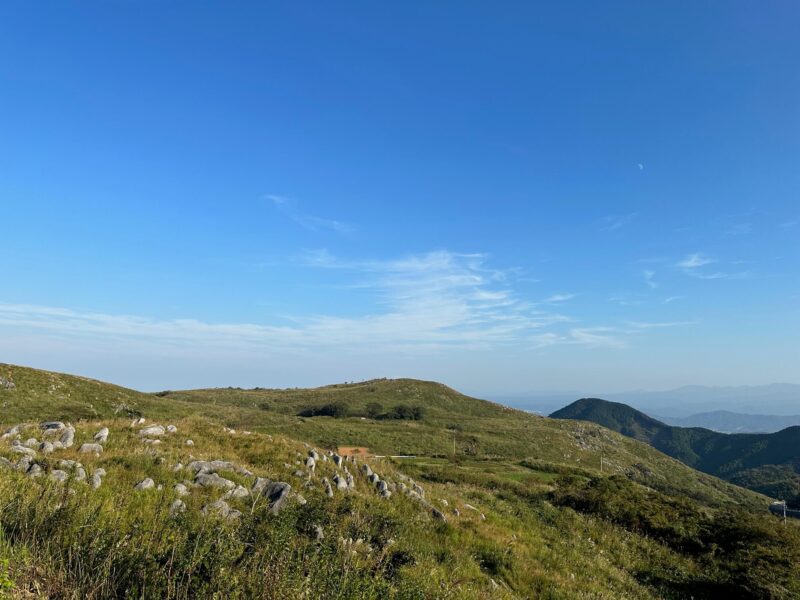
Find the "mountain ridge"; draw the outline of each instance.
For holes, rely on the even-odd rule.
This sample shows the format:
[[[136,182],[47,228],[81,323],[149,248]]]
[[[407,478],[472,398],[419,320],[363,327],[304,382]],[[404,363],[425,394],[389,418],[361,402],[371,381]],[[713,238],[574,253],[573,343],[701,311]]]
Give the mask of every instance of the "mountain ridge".
[[[792,426],[774,433],[722,433],[699,427],[688,428],[669,425],[625,404],[596,398],[584,398],[550,414],[555,419],[574,419],[594,422],[646,443],[690,466],[762,493],[788,499],[794,504],[800,503],[800,450],[800,426]]]

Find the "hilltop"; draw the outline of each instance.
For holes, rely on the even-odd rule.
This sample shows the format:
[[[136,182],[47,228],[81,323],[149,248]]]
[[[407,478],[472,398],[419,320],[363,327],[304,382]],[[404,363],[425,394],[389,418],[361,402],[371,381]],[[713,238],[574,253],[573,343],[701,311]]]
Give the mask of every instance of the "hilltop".
[[[791,598],[800,592],[800,579],[791,567],[800,557],[800,535],[795,527],[783,528],[766,510],[769,499],[694,470],[640,442],[594,424],[543,418],[464,395],[441,384],[407,379],[341,384],[306,390],[228,389],[142,393],[79,377],[2,364],[0,395],[6,434],[0,448],[0,583],[21,597],[30,592],[57,598],[149,597],[170,598],[240,597],[389,598],[684,598],[689,590],[694,597]],[[39,424],[55,420],[74,433],[72,446],[50,449],[44,442],[55,439]],[[354,460],[337,458],[340,446],[366,447],[368,453]],[[272,491],[287,490],[279,507]],[[745,549],[736,540],[757,540]],[[151,479],[151,489],[135,489]]]
[[[800,501],[800,426],[793,426],[774,433],[752,434],[726,434],[698,427],[688,428],[668,425],[624,404],[593,398],[586,398],[577,401],[553,413],[550,417],[558,419],[574,419],[596,423],[648,444],[692,467],[768,495],[787,499],[794,505]]]

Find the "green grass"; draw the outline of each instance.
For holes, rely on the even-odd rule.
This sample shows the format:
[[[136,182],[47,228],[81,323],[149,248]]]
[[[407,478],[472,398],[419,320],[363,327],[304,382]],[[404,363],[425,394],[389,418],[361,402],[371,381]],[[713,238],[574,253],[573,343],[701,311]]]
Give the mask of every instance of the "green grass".
[[[80,458],[89,472],[102,466],[109,474],[96,492],[80,482],[57,483],[0,469],[0,585],[20,599],[30,593],[57,598],[564,598],[709,598],[792,598],[798,593],[798,577],[791,566],[800,545],[795,525],[784,528],[766,512],[766,498],[695,471],[644,444],[592,424],[551,420],[467,397],[438,384],[408,380],[386,380],[305,390],[205,390],[148,395],[80,378],[2,364],[0,374],[16,383],[16,389],[0,391],[4,424],[31,423],[21,437],[39,436],[35,422],[55,418],[72,421],[77,427],[76,446],[38,459],[47,471],[63,458]],[[244,516],[234,523],[203,516],[199,510],[221,493],[197,488],[186,500],[187,512],[176,519],[168,516],[175,483],[190,477],[172,466],[194,458],[229,460],[261,476],[288,482],[308,500],[273,517],[263,503],[232,501]],[[420,503],[398,492],[386,501],[359,475],[355,493],[326,498],[318,479],[335,471],[331,463],[321,463],[312,489],[293,476],[298,453],[306,455],[305,442],[320,449],[346,445],[368,446],[375,454],[414,454],[411,459],[370,459],[371,466],[386,479],[411,476],[425,488],[428,501],[447,514],[447,523],[438,522]],[[174,423],[179,429],[159,446],[146,446],[129,426],[132,414],[143,414],[149,422]],[[422,420],[378,420],[359,417],[369,404],[425,406]],[[101,456],[79,455],[76,449],[104,424],[112,432]],[[352,416],[300,418],[299,410],[332,402],[343,404]],[[151,477],[164,488],[138,493],[131,488],[144,477]],[[243,474],[225,472],[224,476],[250,486]],[[13,457],[6,442],[0,442],[0,456]],[[364,540],[353,553],[345,540]],[[315,526],[322,526],[326,539],[316,540]]]

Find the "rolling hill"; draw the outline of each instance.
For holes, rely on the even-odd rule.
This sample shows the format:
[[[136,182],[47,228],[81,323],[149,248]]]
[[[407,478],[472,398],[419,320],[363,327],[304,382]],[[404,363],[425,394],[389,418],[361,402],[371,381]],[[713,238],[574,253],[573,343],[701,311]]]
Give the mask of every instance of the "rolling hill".
[[[593,422],[648,444],[692,467],[765,494],[786,499],[793,505],[800,501],[800,426],[793,426],[771,434],[726,434],[702,428],[687,428],[668,425],[624,404],[593,398],[586,398],[577,401],[553,413],[550,417],[558,419],[570,419]]]
[[[800,578],[792,566],[800,559],[800,529],[782,526],[767,512],[768,498],[697,471],[647,445],[595,424],[544,418],[464,395],[441,384],[407,379],[381,380],[308,389],[218,389],[141,393],[90,379],[0,364],[0,403],[5,434],[0,442],[0,589],[13,597],[276,598],[682,598],[686,597],[791,598],[800,594]],[[73,446],[41,451],[46,435],[39,422],[59,420],[74,428]],[[258,477],[290,486],[290,499],[280,511],[257,495]],[[358,463],[333,460],[341,446],[367,447]],[[326,492],[324,481],[354,473],[353,485]],[[80,451],[103,427],[109,430],[100,450]],[[391,493],[386,495],[361,469],[368,464]],[[164,426],[167,432],[148,439],[147,426]],[[321,455],[315,472],[305,461],[312,451]],[[216,466],[212,474],[188,468],[197,463]],[[86,482],[105,472],[97,490]],[[412,480],[424,496],[409,494]],[[152,489],[134,489],[149,478]],[[231,488],[216,489],[219,477]]]

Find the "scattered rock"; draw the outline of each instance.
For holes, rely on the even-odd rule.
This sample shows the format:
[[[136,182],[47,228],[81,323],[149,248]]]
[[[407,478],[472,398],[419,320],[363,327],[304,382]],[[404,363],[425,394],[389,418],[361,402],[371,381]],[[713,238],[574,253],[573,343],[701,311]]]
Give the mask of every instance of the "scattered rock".
[[[39,443],[37,439],[35,438],[30,438],[24,442],[24,446],[31,448],[38,447]]]
[[[323,541],[325,536],[324,537],[324,532],[321,526],[319,525],[315,525],[314,529],[315,537],[316,541]]]
[[[152,425],[154,426],[149,426],[142,429],[138,432],[138,435],[144,437],[155,437],[160,436],[165,434],[165,428],[159,425]]]
[[[309,456],[305,461],[305,465],[311,473],[314,473],[316,465],[316,461],[314,457],[313,456]]]
[[[102,477],[97,470],[93,474],[90,481],[90,485],[93,490],[98,489],[102,484]]]
[[[49,421],[40,423],[40,427],[44,435],[53,434],[58,432],[62,430],[66,427],[64,423],[59,421]]]
[[[223,499],[232,498],[239,499],[247,497],[251,494],[247,489],[240,485],[237,485],[235,488],[227,492],[223,497]]]
[[[251,489],[251,493],[255,495],[260,495],[271,481],[267,478],[257,477]]]
[[[278,514],[285,506],[292,490],[291,485],[284,482],[272,482],[265,486],[263,492],[264,496],[268,499],[270,504],[269,511],[273,514]]]
[[[445,516],[442,512],[435,508],[431,508],[431,514],[434,519],[437,520],[444,522],[447,520]]]
[[[134,490],[147,490],[151,489],[155,487],[155,482],[150,478],[146,478],[134,486]]]
[[[20,427],[21,426],[18,425],[8,428],[2,436],[0,436],[0,439],[6,439],[10,437],[13,437],[19,434]]]
[[[167,433],[176,433],[177,431],[177,427],[173,425],[167,425],[166,430]]]
[[[27,469],[26,475],[30,477],[37,477],[43,475],[43,470],[40,465],[34,463]]]
[[[154,439],[146,438],[142,440],[144,444],[154,445],[158,445],[162,443],[162,441],[158,439]]]
[[[15,383],[6,377],[0,376],[0,389],[7,390],[12,390],[16,388]]]
[[[337,473],[333,478],[333,482],[338,490],[347,490],[348,486],[346,481],[344,477],[342,477]]]
[[[64,448],[68,448],[73,445],[74,441],[75,430],[71,426],[67,426],[64,430],[59,440]]]
[[[215,514],[222,517],[230,519],[235,519],[241,516],[241,512],[230,507],[226,501],[220,499],[203,507],[202,512],[207,515],[213,515]]]
[[[176,483],[173,489],[180,496],[182,497],[190,494],[189,490],[185,484],[181,483]]]
[[[95,441],[101,444],[105,443],[108,440],[109,430],[106,426],[97,432],[93,437]]]
[[[79,449],[79,453],[88,453],[101,454],[103,451],[103,446],[97,443],[83,443]]]
[[[55,448],[53,444],[54,443],[52,443],[48,441],[44,441],[40,443],[39,447],[39,451],[43,453],[44,454],[48,454],[53,452]]]
[[[176,499],[170,506],[169,515],[174,516],[183,512],[185,512],[186,508],[186,504],[180,499]]]
[[[24,446],[20,445],[16,445],[11,447],[12,451],[19,454],[23,454],[27,456],[36,456],[36,451],[31,448]]]
[[[211,487],[229,489],[233,489],[236,485],[233,481],[223,478],[215,473],[201,472],[195,476],[195,483],[204,487]]]
[[[68,479],[68,475],[65,471],[56,469],[58,470],[52,470],[49,475],[50,479],[60,482],[64,482]]]
[[[193,440],[189,439],[187,439],[185,443],[185,445],[189,446],[193,446],[194,444]]]

